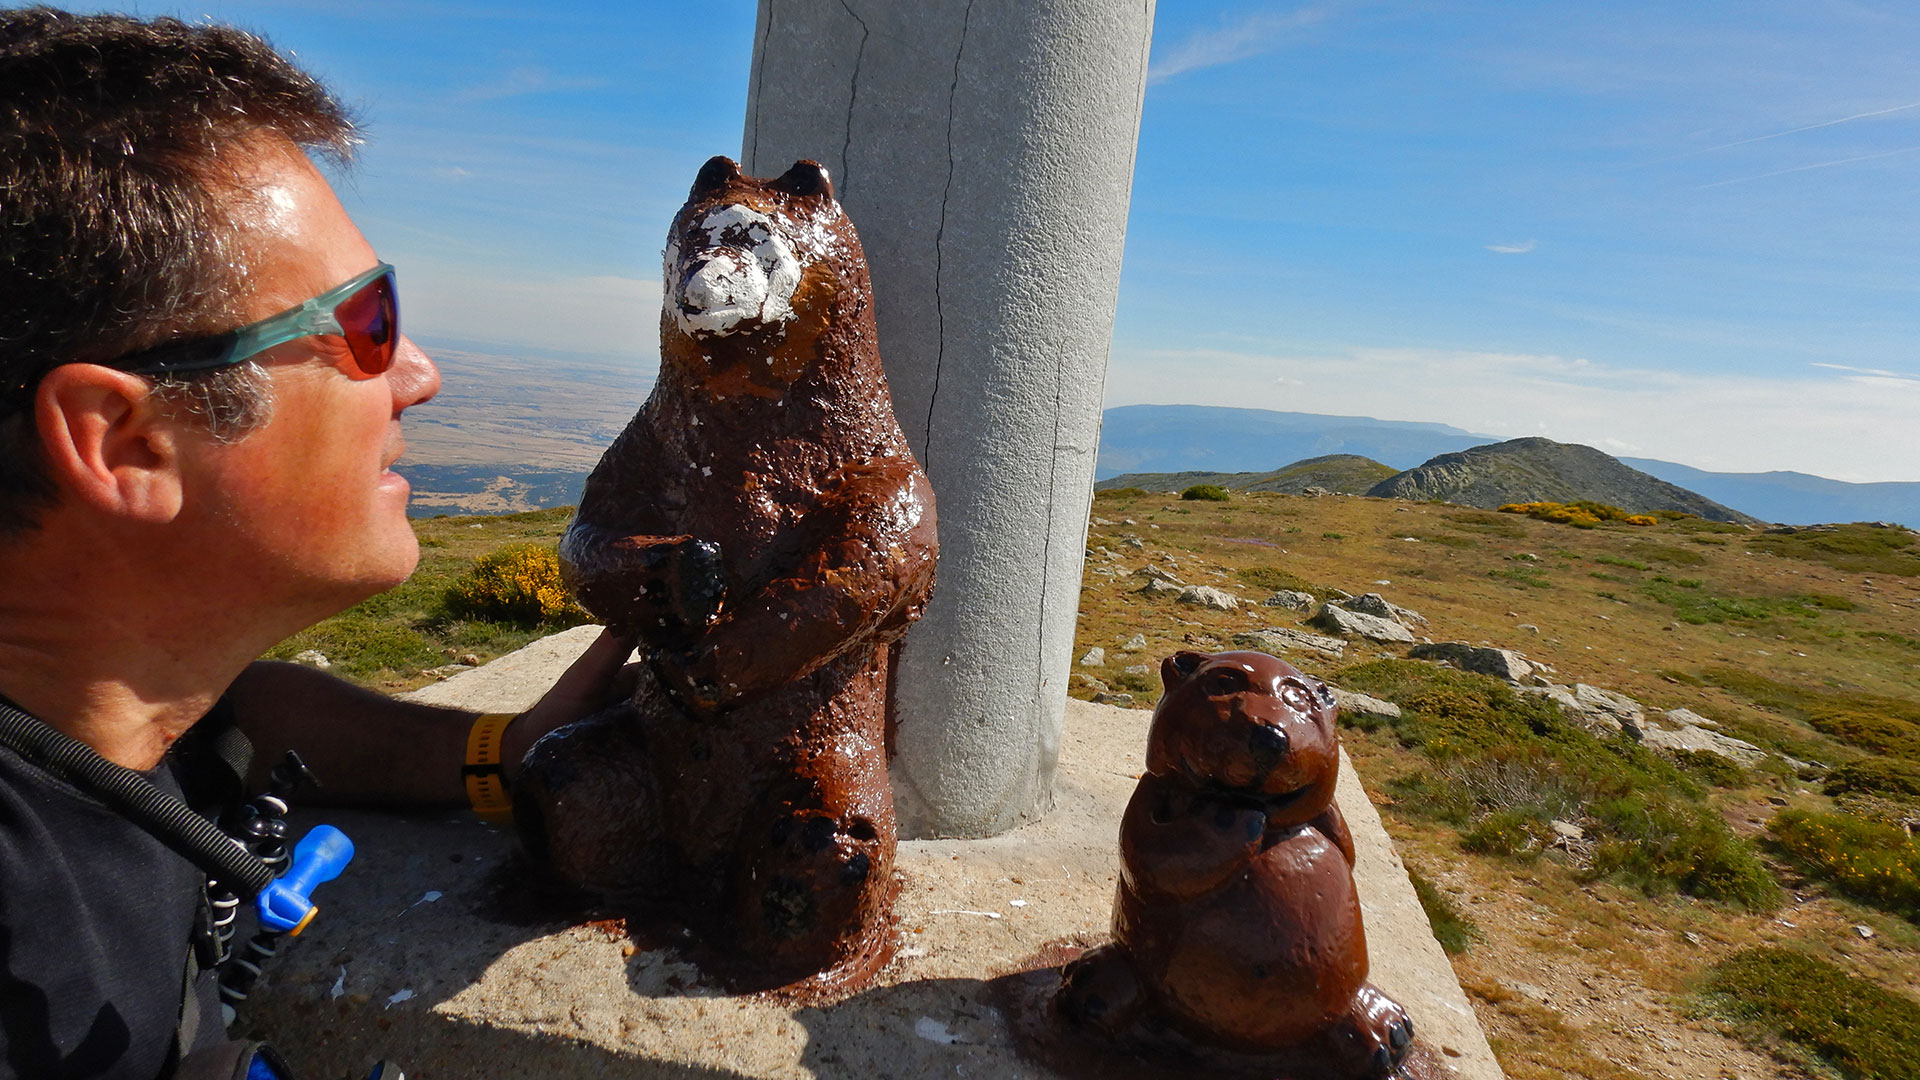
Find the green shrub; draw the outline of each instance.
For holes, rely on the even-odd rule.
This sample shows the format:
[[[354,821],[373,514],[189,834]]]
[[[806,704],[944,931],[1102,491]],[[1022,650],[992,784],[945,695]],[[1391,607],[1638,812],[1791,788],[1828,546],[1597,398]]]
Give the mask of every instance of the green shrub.
[[[1133,486],[1099,490],[1094,493],[1094,498],[1098,499],[1113,498],[1136,498],[1147,497],[1153,494],[1145,489]]]
[[[1666,563],[1670,565],[1702,565],[1707,561],[1706,556],[1695,550],[1643,540],[1638,540],[1629,544],[1627,549],[1629,554],[1644,560]]]
[[[1718,754],[1707,751],[1680,750],[1672,753],[1672,759],[1688,774],[1699,778],[1714,786],[1731,788],[1743,785],[1748,779],[1748,771],[1738,763]]]
[[[1256,566],[1239,569],[1236,574],[1240,581],[1252,586],[1275,591],[1288,590],[1309,592],[1319,596],[1323,590],[1290,571],[1281,568],[1268,566]]]
[[[1741,950],[1710,968],[1701,988],[1706,1008],[1738,1024],[1743,1034],[1766,1050],[1771,1039],[1782,1039],[1857,1080],[1915,1080],[1920,1077],[1920,1005],[1871,981],[1851,975],[1831,963],[1785,947],[1763,946]]]
[[[1599,563],[1613,565],[1635,570],[1644,571],[1649,569],[1649,564],[1642,562],[1603,554],[1594,557],[1593,561]]]
[[[1920,575],[1920,550],[1912,533],[1900,528],[1882,528],[1869,523],[1799,530],[1789,533],[1764,533],[1750,538],[1749,547],[1785,557],[1817,562],[1848,572],[1893,574],[1907,576]]]
[[[1800,810],[1783,810],[1768,823],[1769,833],[1781,847],[1801,860],[1818,875],[1851,896],[1920,922],[1920,847],[1903,829],[1842,814],[1818,813]]]
[[[1529,859],[1537,857],[1551,839],[1552,831],[1548,823],[1518,811],[1502,810],[1487,815],[1461,836],[1461,844],[1464,849],[1474,853]]]
[[[1636,792],[1590,804],[1588,810],[1607,834],[1596,849],[1593,868],[1597,874],[1624,878],[1654,896],[1670,888],[1703,898],[1723,901],[1754,911],[1772,910],[1780,902],[1781,890],[1749,843],[1733,833],[1714,807],[1654,793]]]
[[[1231,500],[1231,495],[1225,487],[1212,484],[1198,484],[1190,487],[1181,492],[1181,499],[1191,501],[1209,501],[1223,502]]]
[[[1402,742],[1423,752],[1434,765],[1389,784],[1404,807],[1463,828],[1462,846],[1485,853],[1527,855],[1551,839],[1551,819],[1590,821],[1588,836],[1597,844],[1593,872],[1626,880],[1653,894],[1675,890],[1752,909],[1767,909],[1778,902],[1778,887],[1747,841],[1734,834],[1704,798],[1704,790],[1679,768],[1623,735],[1603,739],[1565,718],[1556,706],[1542,697],[1520,694],[1496,678],[1411,661],[1385,660],[1350,667],[1335,674],[1335,684],[1397,702],[1404,711],[1393,727]]]
[[[1408,876],[1418,899],[1430,922],[1435,938],[1450,956],[1467,950],[1471,941],[1480,938],[1480,932],[1470,919],[1456,908],[1450,899],[1421,874],[1409,867]]]
[[[1884,757],[1875,757],[1844,764],[1830,772],[1825,779],[1824,791],[1829,795],[1855,794],[1899,797],[1920,798],[1920,763]]]
[[[557,554],[553,548],[533,543],[513,544],[479,558],[472,569],[446,590],[446,607],[455,617],[491,620],[523,626],[569,626],[590,622],[592,617],[573,600],[561,579]]]

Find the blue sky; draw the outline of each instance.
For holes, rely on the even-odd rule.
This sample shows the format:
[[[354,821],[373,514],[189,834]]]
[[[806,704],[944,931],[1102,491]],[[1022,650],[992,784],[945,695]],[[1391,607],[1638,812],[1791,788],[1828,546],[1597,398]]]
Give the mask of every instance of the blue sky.
[[[1271,3],[1160,2],[1108,388],[1108,404],[1199,402],[1442,422],[1501,436],[1537,434],[1721,471],[1794,469],[1851,480],[1920,480],[1920,5],[1881,2]],[[741,0],[572,4],[559,16],[518,4],[337,0],[234,2],[137,6],[137,11],[215,17],[261,31],[324,77],[365,116],[369,142],[342,195],[383,254],[401,267],[410,329],[423,343],[574,355],[649,368],[656,362],[657,260],[665,225],[706,156],[739,151],[755,5]]]

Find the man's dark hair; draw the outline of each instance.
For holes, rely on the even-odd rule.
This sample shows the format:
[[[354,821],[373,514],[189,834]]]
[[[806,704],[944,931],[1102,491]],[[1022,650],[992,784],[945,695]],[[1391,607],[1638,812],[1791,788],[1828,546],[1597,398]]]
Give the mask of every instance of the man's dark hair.
[[[251,135],[273,131],[302,148],[345,160],[355,141],[352,120],[322,85],[259,38],[234,28],[114,15],[76,15],[44,7],[0,11],[0,388],[0,536],[32,527],[35,513],[55,496],[40,461],[27,389],[50,368],[68,362],[106,362],[168,340],[225,331],[239,322],[240,282],[229,227],[214,196],[224,153]],[[163,384],[166,397],[219,433],[243,430],[264,411],[264,383],[252,363]]]

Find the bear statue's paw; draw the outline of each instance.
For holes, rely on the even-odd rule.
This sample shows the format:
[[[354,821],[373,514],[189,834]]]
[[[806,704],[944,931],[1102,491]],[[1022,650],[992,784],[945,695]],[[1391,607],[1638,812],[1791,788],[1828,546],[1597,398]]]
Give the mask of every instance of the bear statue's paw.
[[[1400,1005],[1369,983],[1362,985],[1355,995],[1352,1007],[1328,1033],[1336,1052],[1350,1075],[1371,1080],[1393,1076],[1407,1057],[1413,1043],[1413,1021]]]
[[[1110,1037],[1118,1037],[1128,1028],[1140,1011],[1143,1002],[1141,985],[1124,951],[1118,945],[1108,944],[1088,951],[1068,964],[1062,973],[1061,985],[1054,999],[1055,1006],[1062,1018],[1079,1027]]]
[[[746,899],[752,923],[769,940],[804,948],[859,934],[864,899],[873,882],[881,855],[879,833],[872,822],[858,814],[839,819],[823,810],[797,810],[777,817],[770,831],[768,846],[748,865]]]

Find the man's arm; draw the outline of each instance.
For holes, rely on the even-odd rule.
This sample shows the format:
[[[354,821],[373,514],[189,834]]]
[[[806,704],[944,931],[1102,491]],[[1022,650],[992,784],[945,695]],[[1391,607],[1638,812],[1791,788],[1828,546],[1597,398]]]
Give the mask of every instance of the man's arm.
[[[469,731],[477,714],[470,711],[401,701],[299,665],[260,661],[249,666],[227,692],[239,727],[255,745],[250,789],[263,789],[268,771],[291,749],[299,751],[322,785],[313,800],[326,803],[391,806],[454,806],[468,803],[462,773]],[[535,706],[515,719],[503,733],[501,761],[510,784],[527,749],[543,734],[614,703],[632,692],[634,671],[622,671],[633,642],[604,632]]]

